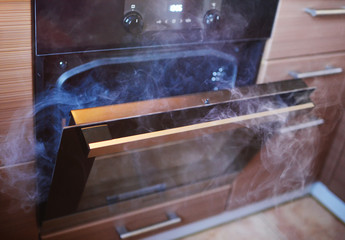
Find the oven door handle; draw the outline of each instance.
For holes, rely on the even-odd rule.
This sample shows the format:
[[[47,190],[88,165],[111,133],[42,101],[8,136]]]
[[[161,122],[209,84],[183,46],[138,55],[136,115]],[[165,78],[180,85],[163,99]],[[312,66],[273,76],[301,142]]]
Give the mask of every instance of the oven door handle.
[[[341,7],[343,8],[335,9],[319,9],[305,8],[304,11],[309,14],[313,17],[327,16],[340,15],[345,15],[345,7]]]
[[[310,109],[314,107],[314,104],[309,102],[303,104],[276,109],[239,116],[221,119],[208,122],[199,123],[190,125],[162,130],[145,133],[107,140],[88,143],[88,158],[91,158],[121,152],[140,147],[146,147],[158,142],[165,141],[170,141],[170,139],[177,140],[186,135],[196,136],[198,133],[203,134],[206,132],[212,131],[212,129],[225,128],[233,128],[239,125],[245,121],[256,121],[256,124],[266,120],[266,118],[277,116],[281,114],[287,114],[290,112]]]
[[[116,227],[116,229],[121,239],[125,239],[130,238],[136,236],[162,228],[180,223],[182,220],[181,218],[176,215],[176,213],[170,212],[166,214],[168,218],[168,220],[161,222],[142,228],[128,232],[125,226],[120,226]]]
[[[329,75],[338,74],[343,72],[343,69],[340,67],[335,68],[333,67],[326,67],[326,69],[317,71],[300,73],[295,71],[291,71],[290,70],[289,75],[296,79],[300,79],[316,77],[325,76]]]

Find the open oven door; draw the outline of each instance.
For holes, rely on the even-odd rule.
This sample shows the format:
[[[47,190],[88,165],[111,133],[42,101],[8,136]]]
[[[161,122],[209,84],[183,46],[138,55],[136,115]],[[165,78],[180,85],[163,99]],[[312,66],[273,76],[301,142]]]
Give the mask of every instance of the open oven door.
[[[307,127],[311,124],[299,122],[314,106],[309,97],[314,89],[309,87],[300,79],[226,90],[208,92],[165,98],[77,110],[71,111],[71,120],[69,126],[64,127],[45,212],[46,220],[101,207],[115,205],[121,202],[133,199],[145,198],[144,205],[148,205],[147,196],[154,195],[156,199],[150,202],[155,203],[172,199],[203,191],[204,187],[213,188],[231,183],[237,174],[250,160],[273,133],[292,130],[294,125]],[[320,124],[323,120],[312,119],[311,123]],[[172,194],[174,189],[181,189],[177,194]],[[207,184],[208,179],[213,179],[212,184]],[[133,206],[134,209],[142,206]]]

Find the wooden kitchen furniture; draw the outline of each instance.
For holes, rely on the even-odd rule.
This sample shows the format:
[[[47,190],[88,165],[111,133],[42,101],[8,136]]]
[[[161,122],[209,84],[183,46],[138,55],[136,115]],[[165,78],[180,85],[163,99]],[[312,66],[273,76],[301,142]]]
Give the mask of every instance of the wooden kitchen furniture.
[[[309,85],[318,87],[313,97],[317,106],[315,110],[325,120],[325,124],[320,129],[320,142],[315,148],[320,147],[323,155],[319,156],[318,164],[322,169],[316,172],[320,180],[345,202],[345,177],[344,173],[345,167],[344,121],[345,99],[345,17],[344,11],[345,1],[286,1],[282,0],[272,39],[268,43],[258,82],[266,82],[289,78],[291,72],[307,73],[312,72],[316,73],[314,77],[305,78]],[[321,16],[312,16],[313,13]],[[326,73],[331,75],[322,75]]]
[[[32,58],[31,29],[31,0],[25,0],[20,1],[16,0],[6,1],[2,0],[0,2],[0,227],[0,239],[38,239],[38,227],[36,219],[36,210],[35,206],[36,202],[35,173],[32,108],[33,104]]]
[[[288,79],[293,77],[288,73],[295,72],[302,73],[341,68],[344,72],[321,77],[305,78],[309,85],[318,87],[312,97],[316,105],[314,112],[326,122],[320,127],[296,131],[296,133],[273,137],[272,143],[279,140],[278,148],[291,140],[300,139],[298,143],[291,148],[284,148],[285,157],[282,161],[270,162],[273,155],[268,156],[269,149],[265,149],[252,160],[245,169],[236,179],[234,184],[173,200],[166,204],[162,203],[133,213],[126,213],[101,219],[94,215],[85,216],[85,218],[95,218],[94,222],[67,229],[66,222],[57,220],[53,225],[47,227],[51,230],[65,228],[57,233],[47,234],[45,239],[94,239],[94,236],[116,239],[115,222],[124,224],[130,229],[143,228],[143,223],[136,221],[137,216],[145,216],[154,222],[166,220],[165,210],[173,210],[185,218],[186,223],[221,212],[226,207],[232,209],[282,193],[299,188],[317,179],[322,168],[321,180],[340,196],[344,194],[341,184],[344,180],[341,170],[344,165],[344,127],[344,105],[345,33],[345,16],[331,16],[313,17],[304,11],[305,8],[326,9],[342,8],[345,4],[344,0],[323,1],[319,0],[281,0],[275,28],[271,39],[267,45],[259,76],[258,83],[268,82]],[[30,143],[32,136],[32,92],[31,5],[30,1],[1,1],[0,6],[0,113],[0,122],[1,146],[5,143],[21,146],[24,140],[29,149],[34,147]],[[35,206],[23,205],[23,199],[27,199],[29,193],[35,193],[34,162],[32,158],[7,159],[1,147],[0,180],[1,191],[0,196],[0,239],[38,239],[38,228],[36,223]],[[24,135],[7,135],[10,127],[22,127],[24,124],[27,128]],[[286,186],[283,181],[280,185],[272,184],[272,180],[282,179],[290,180]],[[15,182],[9,182],[9,175],[25,177]],[[293,165],[286,173],[285,167],[291,157]],[[219,205],[208,206],[209,201],[216,199]],[[292,149],[300,155],[289,154]],[[310,155],[305,149],[316,152]],[[77,221],[72,215],[70,220]],[[296,171],[302,175],[294,175]],[[231,197],[227,201],[231,189]],[[307,140],[304,136],[311,136]],[[27,149],[23,152],[28,153]]]
[[[344,169],[344,143],[340,139],[344,139],[343,120],[345,100],[345,14],[338,14],[344,10],[345,0],[328,1],[316,0],[309,1],[303,0],[281,0],[272,36],[267,43],[258,78],[257,83],[263,83],[291,79],[296,77],[304,79],[308,85],[316,87],[316,91],[311,96],[315,105],[314,114],[324,120],[324,124],[318,128],[314,127],[309,130],[298,130],[296,134],[282,135],[278,147],[267,149],[247,166],[234,183],[228,208],[231,209],[275,195],[303,187],[307,184],[320,179],[338,195],[344,197],[345,190],[341,185],[345,180],[345,175],[341,173]],[[314,12],[320,14],[327,14],[320,16],[311,16]],[[312,11],[314,10],[327,10],[325,11]],[[290,149],[291,140],[293,144]]]
[[[334,193],[343,201],[345,202],[345,193],[344,189],[345,183],[345,177],[344,173],[345,165],[345,123],[345,115],[343,110],[341,119],[338,127],[336,131],[335,137],[332,144],[320,177],[320,180]]]

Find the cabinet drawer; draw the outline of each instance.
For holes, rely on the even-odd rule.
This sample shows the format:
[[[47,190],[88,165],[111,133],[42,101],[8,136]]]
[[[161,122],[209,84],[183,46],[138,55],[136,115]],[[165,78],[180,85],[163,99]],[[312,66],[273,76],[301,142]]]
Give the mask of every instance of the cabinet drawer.
[[[345,41],[344,43],[345,33],[344,29],[345,25],[345,15],[341,14],[326,16],[318,16],[313,17],[309,14],[305,12],[306,8],[321,10],[338,9],[340,13],[345,5],[345,0],[331,0],[327,1],[319,0],[281,0],[274,31],[272,36],[272,40],[269,43],[269,48],[266,52],[266,59],[272,59],[323,53],[345,50]]]
[[[146,229],[150,227],[158,225],[157,223],[163,223],[167,221],[167,213],[174,213],[179,220],[173,223],[172,225],[159,228],[147,232],[143,231],[143,233],[136,236],[130,237],[127,239],[139,239],[146,236],[175,227],[217,214],[222,212],[225,208],[226,201],[228,197],[230,189],[230,185],[226,185],[218,188],[173,201],[166,202],[166,203],[123,214],[87,224],[64,230],[58,232],[42,234],[42,239],[47,239],[51,240],[56,239],[62,240],[73,239],[112,239],[121,239],[116,229],[116,228],[125,227],[130,232]],[[59,224],[59,219],[47,224],[50,225]],[[61,223],[66,224],[66,220],[63,219]]]
[[[238,176],[234,182],[227,209],[235,209],[253,203],[278,196],[281,194],[304,188],[309,184],[315,181],[320,172],[332,142],[334,135],[341,111],[336,105],[330,107],[314,109],[311,114],[323,120],[323,124],[317,125],[309,124],[308,119],[305,119],[297,125],[304,127],[296,130],[288,131],[280,131],[280,134],[276,134],[267,142],[262,150],[258,153],[255,156]]]
[[[304,78],[308,85],[316,88],[315,92],[312,95],[312,99],[315,104],[319,106],[326,106],[339,104],[344,105],[345,101],[345,52],[342,53],[303,57],[290,59],[274,60],[263,62],[258,80],[258,83],[271,82],[287,79],[291,79],[293,78],[289,73],[293,72],[300,73],[315,73],[319,72],[316,77]],[[331,67],[336,69],[338,73],[327,75],[322,75],[319,71],[324,70],[331,66]]]

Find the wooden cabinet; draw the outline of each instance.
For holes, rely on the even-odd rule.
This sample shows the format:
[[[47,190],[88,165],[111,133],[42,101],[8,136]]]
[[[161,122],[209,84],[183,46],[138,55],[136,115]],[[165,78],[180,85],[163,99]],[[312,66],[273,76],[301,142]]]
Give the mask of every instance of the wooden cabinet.
[[[321,75],[310,78],[305,78],[305,80],[309,86],[315,87],[316,89],[311,98],[318,107],[326,107],[332,105],[341,104],[345,104],[345,95],[343,94],[345,90],[345,50],[344,52],[325,54],[314,56],[307,56],[266,61],[263,62],[259,79],[260,82],[267,82],[278,81],[284,79],[289,79],[293,78],[293,73],[303,73],[308,74],[317,73],[326,70],[336,70],[335,73],[328,75]]]
[[[25,163],[11,166],[0,167],[0,185],[1,189],[0,196],[0,239],[12,239],[17,240],[26,239],[31,240],[38,239],[38,228],[36,220],[36,212],[35,210],[36,202],[35,171],[35,167],[34,162]]]
[[[97,209],[93,212],[85,214],[82,213],[59,219],[59,218],[44,223],[42,235],[42,239],[52,240],[83,239],[93,239],[98,238],[102,239],[139,239],[145,236],[195,221],[204,218],[223,212],[227,201],[230,189],[230,184],[222,187],[216,188],[211,190],[159,204],[134,211],[125,212],[119,215],[113,215],[111,207],[104,209]],[[103,214],[99,212],[103,211],[109,212],[109,217],[100,219],[87,224],[84,222],[96,215]],[[134,236],[124,236],[120,238],[118,229],[125,227]],[[173,214],[171,225],[167,224],[167,214]],[[84,221],[81,225],[80,221]],[[60,231],[55,230],[60,229]]]
[[[32,138],[33,134],[32,107],[33,105],[32,76],[31,24],[31,1],[0,1],[0,142],[1,146],[6,143],[15,144],[19,145],[24,138],[28,140],[28,144]],[[3,159],[4,154],[0,154],[0,166],[4,165],[13,164],[13,162],[8,163],[9,159]],[[26,159],[17,159],[16,163],[28,161],[32,161],[34,159]]]
[[[344,173],[345,165],[345,114],[343,108],[341,121],[339,122],[339,126],[336,132],[336,134],[328,155],[320,178],[322,182],[328,186],[328,188],[344,201],[345,201],[345,192],[344,188],[345,184],[345,177]]]
[[[343,138],[338,134],[341,129],[337,129],[344,111],[345,99],[345,34],[343,30],[345,26],[345,15],[337,15],[313,17],[303,9],[308,8],[319,10],[326,9],[334,13],[333,9],[343,9],[345,1],[295,0],[281,0],[273,32],[272,37],[267,43],[258,78],[257,83],[264,83],[292,79],[296,77],[303,78],[308,85],[316,88],[311,97],[316,106],[311,113],[324,121],[323,125],[274,136],[263,150],[251,161],[234,182],[228,208],[231,209],[301,188],[316,180],[324,166],[329,166],[329,172],[336,172],[333,161],[339,162],[338,167],[342,167],[342,160],[331,160],[328,156],[341,155],[339,151],[331,150],[335,148],[339,148],[341,144],[336,144],[337,140],[333,142],[336,132],[338,138]],[[338,189],[342,180],[338,176],[328,182],[331,189]]]
[[[345,35],[344,29],[345,25],[345,15],[334,15],[313,17],[309,14],[305,12],[306,8],[318,10],[331,10],[335,9],[342,10],[345,5],[345,0],[330,0],[326,1],[320,0],[289,0],[291,1],[281,0],[276,20],[273,34],[271,39],[266,46],[267,50],[265,54],[265,59],[268,60],[318,54],[341,51],[345,51],[344,39]]]
[[[42,239],[120,239],[115,227],[124,226],[130,231],[146,229],[150,225],[154,226],[167,220],[166,213],[174,213],[181,219],[176,224],[162,228],[164,230],[223,212],[227,203],[229,209],[237,207],[304,186],[314,180],[322,165],[330,171],[322,172],[322,180],[343,197],[340,185],[345,183],[340,170],[344,168],[343,145],[339,144],[344,138],[341,127],[337,133],[335,129],[341,120],[344,126],[343,112],[344,108],[345,64],[345,16],[334,16],[312,17],[303,8],[324,9],[336,9],[345,6],[345,0],[319,1],[281,0],[279,11],[272,39],[268,42],[257,83],[278,81],[292,78],[291,72],[302,73],[320,71],[331,68],[341,68],[343,72],[331,75],[306,79],[307,85],[317,87],[312,97],[316,105],[314,113],[325,121],[325,125],[274,136],[269,142],[277,152],[269,156],[273,148],[266,148],[257,154],[237,178],[233,186],[228,185],[212,188],[205,187],[204,191],[183,196],[171,191],[167,200],[148,205],[134,211],[129,205],[139,203],[134,201],[121,205],[121,209],[111,209],[107,207],[98,210],[46,222],[42,231]],[[0,144],[6,148],[6,144],[13,146],[26,146],[25,153],[32,151],[33,128],[32,107],[33,109],[32,81],[31,1],[16,1],[0,1]],[[34,203],[23,201],[35,198],[35,171],[32,157],[5,158],[6,154],[0,154],[0,188],[6,190],[0,194],[0,239],[38,239],[38,232]],[[138,236],[142,237],[161,230],[155,230]],[[324,160],[330,147],[332,149],[325,164]],[[11,128],[25,129],[25,131],[10,131]],[[142,201],[155,201],[150,197]],[[337,140],[331,144],[334,135]],[[229,201],[230,188],[232,193]]]
[[[36,207],[35,169],[33,159],[34,148],[33,141],[33,115],[32,74],[31,11],[31,1],[26,0],[20,1],[1,1],[0,2],[0,190],[0,239],[38,239],[38,228],[36,218]]]

